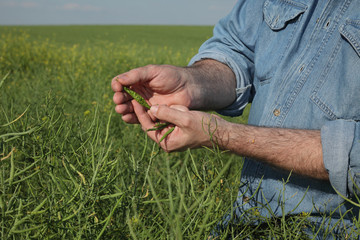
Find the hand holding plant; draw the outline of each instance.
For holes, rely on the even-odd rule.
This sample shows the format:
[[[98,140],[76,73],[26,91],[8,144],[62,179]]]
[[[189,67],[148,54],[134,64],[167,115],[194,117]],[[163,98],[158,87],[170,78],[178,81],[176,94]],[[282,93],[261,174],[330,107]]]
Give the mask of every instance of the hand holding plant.
[[[128,123],[139,123],[134,111],[131,101],[132,97],[124,91],[124,86],[131,86],[131,89],[142,96],[146,101],[150,105],[162,104],[166,103],[168,105],[183,105],[189,107],[191,102],[192,95],[190,91],[191,87],[189,87],[190,82],[188,81],[189,77],[186,75],[187,71],[179,67],[164,65],[150,65],[143,67],[134,69],[128,72],[119,75],[112,80],[112,88],[114,92],[113,100],[116,105],[115,109],[117,113],[121,114],[124,121]]]
[[[166,121],[175,125],[173,132],[164,139],[166,140],[159,142],[162,137],[171,127],[169,126],[159,131],[151,132],[147,132],[148,136],[155,141],[158,142],[163,149],[168,152],[177,151],[183,151],[189,148],[198,148],[203,146],[208,147],[212,147],[214,142],[219,140],[221,129],[217,127],[227,123],[226,121],[215,115],[214,115],[199,111],[191,111],[186,107],[178,105],[174,105],[169,107],[165,105],[156,105],[151,107],[149,114],[144,110],[139,103],[133,102],[134,110],[140,123],[145,131],[150,128],[155,124],[150,115],[162,121]]]

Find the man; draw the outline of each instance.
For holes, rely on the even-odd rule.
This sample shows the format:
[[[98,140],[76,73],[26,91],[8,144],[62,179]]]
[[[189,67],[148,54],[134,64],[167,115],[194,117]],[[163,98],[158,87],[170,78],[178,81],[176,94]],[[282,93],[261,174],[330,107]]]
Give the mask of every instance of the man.
[[[242,180],[245,184],[240,187],[235,210],[235,216],[242,217],[249,208],[258,207],[261,215],[266,217],[310,212],[315,225],[321,225],[324,216],[331,216],[327,221],[334,227],[334,233],[345,236],[347,228],[351,227],[354,217],[358,217],[359,208],[345,200],[359,194],[360,154],[360,0],[328,1],[305,0],[240,0],[228,16],[222,19],[214,28],[214,36],[203,44],[198,53],[185,68],[170,66],[145,66],[117,76],[112,82],[116,111],[121,114],[124,121],[130,123],[140,123],[144,130],[152,127],[157,120],[169,122],[177,127],[160,145],[167,152],[218,144],[220,148],[229,150],[246,158],[242,173]],[[234,116],[240,115],[248,102],[252,102],[248,125],[234,124],[197,110],[216,110],[221,114]],[[148,112],[123,92],[122,86],[130,86],[145,97],[153,107]],[[147,133],[157,143],[167,129]],[[207,124],[213,134],[211,139],[209,133],[203,131],[202,124]],[[288,179],[284,188],[283,183]]]

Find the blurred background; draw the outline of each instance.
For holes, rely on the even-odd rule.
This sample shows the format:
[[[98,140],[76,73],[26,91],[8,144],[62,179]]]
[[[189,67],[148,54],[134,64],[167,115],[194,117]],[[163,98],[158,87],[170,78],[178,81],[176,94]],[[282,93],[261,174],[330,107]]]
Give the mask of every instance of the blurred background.
[[[91,0],[63,0],[59,1],[39,0],[0,0],[0,25],[47,25],[92,24],[137,24],[141,25],[145,24],[156,25],[214,25],[219,19],[227,14],[235,4],[236,0],[185,0],[181,1],[173,0],[108,0],[101,1]]]

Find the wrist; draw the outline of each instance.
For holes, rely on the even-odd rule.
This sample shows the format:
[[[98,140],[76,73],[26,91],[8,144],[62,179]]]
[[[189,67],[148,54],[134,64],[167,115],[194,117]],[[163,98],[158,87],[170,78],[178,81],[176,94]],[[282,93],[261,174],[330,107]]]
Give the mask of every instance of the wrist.
[[[185,88],[189,97],[189,102],[187,107],[190,109],[204,109],[204,102],[203,100],[204,98],[202,90],[203,86],[199,80],[199,74],[196,69],[195,69],[191,67],[184,67],[183,70],[183,79],[185,79]]]
[[[207,122],[202,125],[204,131],[206,135],[206,138],[203,145],[207,147],[212,148],[216,146],[222,150],[227,150],[231,135],[230,136],[231,130],[231,122],[226,121],[218,116],[214,114],[211,114],[210,117]]]
[[[192,97],[191,109],[212,110],[218,110],[226,107],[233,103],[236,97],[236,81],[234,73],[227,65],[212,59],[205,59],[195,63],[191,66],[185,68],[187,73],[188,88]]]

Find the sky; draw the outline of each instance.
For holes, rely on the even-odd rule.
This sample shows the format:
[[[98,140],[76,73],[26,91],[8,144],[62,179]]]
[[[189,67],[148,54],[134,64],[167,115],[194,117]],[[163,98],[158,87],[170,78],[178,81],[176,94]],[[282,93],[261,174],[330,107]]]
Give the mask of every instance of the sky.
[[[140,25],[144,24],[159,25],[214,25],[217,21],[228,13],[235,4],[237,0],[0,0],[0,25],[70,25],[75,24],[80,25],[87,24],[91,25],[116,24],[136,24]]]

